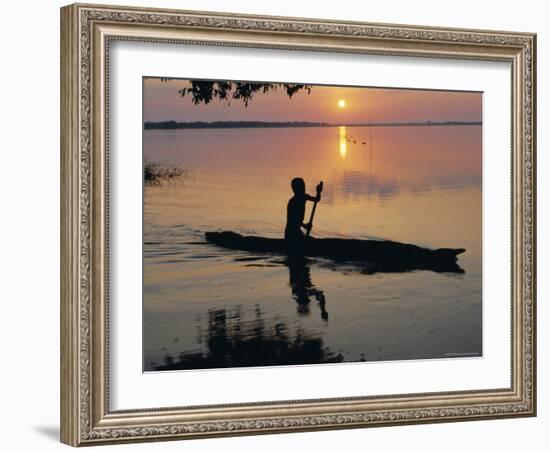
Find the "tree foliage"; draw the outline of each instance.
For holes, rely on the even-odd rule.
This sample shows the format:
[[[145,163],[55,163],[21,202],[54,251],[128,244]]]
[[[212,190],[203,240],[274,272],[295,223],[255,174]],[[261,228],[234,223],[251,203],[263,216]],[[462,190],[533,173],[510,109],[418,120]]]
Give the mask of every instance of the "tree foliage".
[[[282,88],[290,98],[298,92],[303,90],[309,94],[311,90],[311,86],[303,84],[275,83],[257,83],[245,82],[223,81],[199,81],[193,80],[190,87],[185,88],[178,90],[179,94],[183,97],[190,95],[194,104],[198,104],[202,103],[207,104],[216,98],[221,101],[225,101],[229,105],[232,99],[242,101],[246,107],[256,93],[261,93],[265,94],[270,91],[275,91]]]

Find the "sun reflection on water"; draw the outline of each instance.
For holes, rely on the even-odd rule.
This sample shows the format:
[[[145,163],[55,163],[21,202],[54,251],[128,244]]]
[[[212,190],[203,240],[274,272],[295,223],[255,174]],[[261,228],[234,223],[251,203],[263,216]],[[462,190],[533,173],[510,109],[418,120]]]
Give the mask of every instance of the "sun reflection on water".
[[[341,158],[345,158],[347,154],[347,131],[345,126],[340,126],[339,129],[339,153]]]

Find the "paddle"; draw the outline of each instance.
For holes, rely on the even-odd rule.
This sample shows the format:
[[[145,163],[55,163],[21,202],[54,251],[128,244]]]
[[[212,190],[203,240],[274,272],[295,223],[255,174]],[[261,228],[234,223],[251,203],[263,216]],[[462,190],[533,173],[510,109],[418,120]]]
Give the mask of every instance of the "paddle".
[[[310,218],[309,223],[308,222],[309,227],[306,234],[306,237],[309,237],[312,227],[312,225],[317,205],[318,201],[315,201],[312,209]],[[323,189],[323,183],[324,182],[320,181],[316,188],[317,194],[320,195]]]

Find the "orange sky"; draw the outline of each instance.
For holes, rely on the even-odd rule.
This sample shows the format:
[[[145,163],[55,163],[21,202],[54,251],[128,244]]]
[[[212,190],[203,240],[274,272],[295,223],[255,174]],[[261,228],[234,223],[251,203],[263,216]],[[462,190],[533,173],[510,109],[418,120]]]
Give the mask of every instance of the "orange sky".
[[[314,85],[309,95],[304,91],[297,92],[290,100],[283,90],[272,91],[266,94],[256,93],[247,108],[241,100],[232,100],[230,104],[215,99],[207,105],[193,105],[190,95],[182,98],[177,90],[190,85],[188,81],[174,79],[168,82],[162,82],[157,78],[144,78],[144,121],[162,121],[167,120],[184,121],[240,121],[244,120],[273,121],[301,121],[349,123],[396,121],[446,121],[450,120],[467,121],[482,121],[482,94],[477,92],[441,91],[355,87],[342,87]],[[338,100],[345,100],[346,104],[344,108],[338,108]]]

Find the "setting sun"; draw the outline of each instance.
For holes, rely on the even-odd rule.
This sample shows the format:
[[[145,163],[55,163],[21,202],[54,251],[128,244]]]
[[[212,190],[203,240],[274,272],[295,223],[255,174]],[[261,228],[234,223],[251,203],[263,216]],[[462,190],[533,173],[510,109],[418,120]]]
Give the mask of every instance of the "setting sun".
[[[338,101],[338,107],[340,108],[344,108],[346,105],[346,101],[342,99]]]

